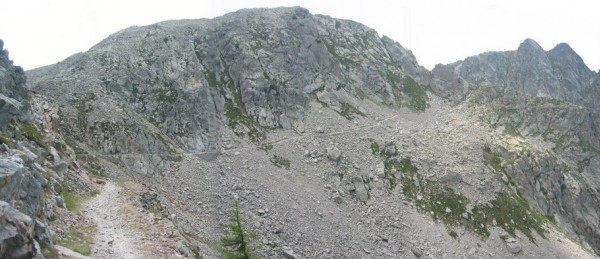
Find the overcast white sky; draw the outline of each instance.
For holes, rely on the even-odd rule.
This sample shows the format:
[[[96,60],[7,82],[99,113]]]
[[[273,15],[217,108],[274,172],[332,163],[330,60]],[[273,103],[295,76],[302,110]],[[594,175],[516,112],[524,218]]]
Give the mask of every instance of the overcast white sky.
[[[449,63],[487,51],[498,50],[514,50],[526,38],[533,38],[547,51],[560,42],[567,42],[583,59],[592,70],[600,69],[600,15],[597,1],[580,0],[560,1],[493,0],[416,0],[412,1],[396,0],[343,1],[339,0],[279,0],[172,0],[164,1],[142,0],[7,0],[1,2],[0,23],[0,39],[3,39],[12,59],[26,70],[58,62],[75,53],[85,51],[112,33],[133,25],[146,25],[170,19],[209,18],[244,8],[258,7],[301,6],[308,8],[312,14],[325,14],[333,17],[355,20],[377,30],[380,36],[387,35],[413,51],[419,63],[430,69],[437,63]]]

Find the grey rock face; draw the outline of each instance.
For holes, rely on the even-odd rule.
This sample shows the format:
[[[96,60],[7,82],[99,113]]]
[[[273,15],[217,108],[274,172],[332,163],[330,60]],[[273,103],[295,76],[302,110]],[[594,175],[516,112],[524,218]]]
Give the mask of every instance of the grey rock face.
[[[0,183],[2,183],[0,190],[0,200],[8,201],[12,200],[18,196],[19,184],[22,180],[25,169],[22,164],[22,160],[12,157],[12,159],[0,158]]]
[[[565,43],[560,44],[550,51],[544,51],[534,40],[528,39],[519,45],[517,51],[493,52],[488,52],[447,65],[437,65],[432,71],[431,87],[436,93],[455,101],[463,100],[469,91],[479,89],[483,87],[490,87],[495,97],[513,98],[522,94],[533,97],[546,97],[559,100],[590,105],[591,107],[598,108],[598,104],[594,101],[598,93],[593,90],[598,88],[598,75],[587,68],[580,57]]]
[[[279,128],[296,128],[306,115],[306,109],[311,98],[317,98],[335,110],[369,96],[372,100],[388,104],[400,104],[406,97],[400,92],[403,86],[400,79],[406,75],[421,83],[429,72],[418,65],[412,53],[386,37],[380,38],[375,31],[355,22],[311,14],[304,8],[280,8],[243,10],[210,20],[168,21],[145,27],[132,27],[112,35],[85,53],[77,54],[56,65],[29,71],[29,87],[42,93],[58,105],[63,113],[65,130],[70,135],[105,154],[140,153],[133,161],[123,161],[128,167],[146,174],[151,174],[161,166],[144,154],[169,154],[177,151],[198,152],[220,150],[223,144],[218,130],[224,126],[232,127],[237,134],[247,136],[256,141],[262,139],[265,130]]]
[[[39,200],[42,194],[42,189],[41,185],[31,173],[23,165],[21,159],[14,157],[10,157],[8,158],[0,158],[0,200],[9,202],[13,202],[13,206],[17,206],[23,212],[28,215],[35,215],[39,208]]]
[[[3,49],[3,42],[0,38],[0,129],[4,129],[13,117],[26,117],[29,107],[27,104],[29,99],[29,92],[25,87],[25,74],[22,68],[17,66],[13,66],[13,62],[9,59],[7,50]]]

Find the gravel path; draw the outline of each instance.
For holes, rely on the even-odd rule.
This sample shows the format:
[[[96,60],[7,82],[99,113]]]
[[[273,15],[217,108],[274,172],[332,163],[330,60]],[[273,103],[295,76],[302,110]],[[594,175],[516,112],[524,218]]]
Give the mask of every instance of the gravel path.
[[[121,212],[122,198],[120,191],[120,187],[109,181],[101,187],[101,192],[86,204],[84,212],[86,217],[93,219],[97,226],[97,230],[94,243],[92,249],[92,257],[97,258],[121,258],[125,259],[134,258],[141,258],[137,247],[134,241],[139,240],[139,234],[134,231],[126,224]]]

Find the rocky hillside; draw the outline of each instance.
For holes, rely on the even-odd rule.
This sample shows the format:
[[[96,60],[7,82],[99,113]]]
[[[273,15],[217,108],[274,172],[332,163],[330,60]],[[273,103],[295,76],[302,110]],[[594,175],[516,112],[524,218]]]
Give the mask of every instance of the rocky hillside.
[[[390,39],[359,23],[311,14],[304,8],[246,9],[213,19],[170,21],[118,31],[84,53],[76,54],[57,64],[28,71],[28,87],[47,98],[61,118],[60,130],[71,140],[77,155],[89,154],[134,173],[128,176],[150,187],[186,239],[190,254],[211,258],[219,256],[219,242],[229,221],[230,203],[238,199],[241,216],[248,229],[255,234],[256,253],[267,258],[405,258],[416,257],[583,258],[594,257],[585,248],[598,249],[598,194],[594,186],[596,148],[599,144],[594,125],[597,108],[593,98],[599,75],[586,68],[580,58],[564,44],[547,53],[529,39],[514,52],[488,53],[429,71],[420,66],[410,51]],[[97,171],[112,177],[120,170]]]
[[[403,86],[408,82],[418,81],[428,73],[417,64],[413,54],[388,38],[380,38],[375,31],[355,22],[310,15],[306,9],[247,10],[212,20],[169,21],[150,26],[128,28],[109,37],[85,53],[77,54],[56,65],[29,72],[31,86],[58,104],[72,136],[104,154],[169,154],[177,151],[198,152],[217,150],[226,144],[220,135],[221,128],[227,124],[240,136],[246,136],[255,142],[260,141],[268,130],[300,128],[310,100],[316,100],[341,113],[355,112],[357,99],[369,98],[390,105],[407,105],[424,110],[426,103],[422,100],[411,100],[413,95],[418,96],[422,91],[417,85],[409,90]],[[166,157],[149,156],[131,161],[121,161],[134,170],[151,175]]]
[[[432,89],[441,95],[458,102],[465,99],[481,112],[480,118],[493,127],[502,127],[506,134],[520,142],[514,143],[498,142],[498,169],[511,178],[518,192],[528,199],[535,208],[573,234],[580,237],[582,242],[588,242],[596,251],[600,251],[600,224],[598,220],[600,209],[600,130],[600,108],[597,100],[600,93],[600,74],[589,70],[580,57],[565,42],[546,52],[533,40],[527,39],[514,51],[485,53],[448,65],[438,65],[433,71]],[[534,146],[545,146],[541,149]]]

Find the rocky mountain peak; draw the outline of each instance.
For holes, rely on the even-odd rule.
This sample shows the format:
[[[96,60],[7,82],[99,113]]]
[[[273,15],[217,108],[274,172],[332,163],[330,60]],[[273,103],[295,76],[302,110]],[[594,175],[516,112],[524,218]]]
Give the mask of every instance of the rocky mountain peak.
[[[517,50],[517,53],[521,53],[524,54],[528,53],[541,55],[545,52],[541,46],[534,40],[530,38],[527,38],[520,44]]]
[[[559,76],[559,80],[561,80],[563,85],[570,87],[578,91],[582,91],[589,82],[581,81],[582,79],[586,80],[589,78],[593,77],[593,74],[585,64],[582,58],[566,43],[560,43],[548,52],[548,56],[556,72]]]
[[[437,92],[442,93],[450,88],[450,99],[461,100],[470,90],[474,90],[482,86],[491,87],[495,89],[494,93],[509,92],[513,95],[524,95],[532,97],[546,97],[578,103],[594,103],[592,96],[596,96],[594,84],[594,74],[583,62],[579,55],[566,44],[560,44],[549,51],[544,51],[538,43],[531,39],[525,39],[515,51],[489,52],[467,58],[465,60],[446,65],[436,66],[433,71],[432,88]]]
[[[576,56],[580,58],[578,54],[572,49],[568,43],[559,43],[552,49],[549,51],[552,53],[560,54],[568,56]]]

